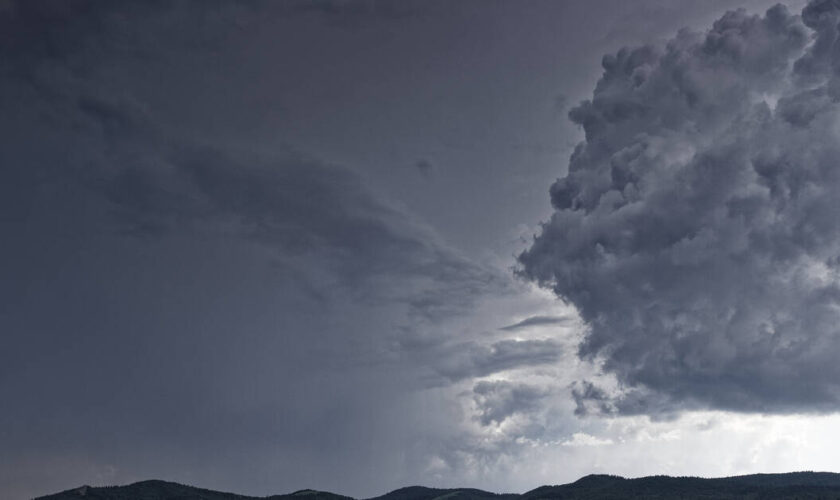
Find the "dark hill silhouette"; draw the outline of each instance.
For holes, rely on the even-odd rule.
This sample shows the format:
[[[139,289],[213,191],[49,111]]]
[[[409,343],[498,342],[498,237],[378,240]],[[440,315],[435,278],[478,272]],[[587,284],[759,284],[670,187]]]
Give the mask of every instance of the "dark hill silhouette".
[[[276,495],[265,497],[254,497],[193,487],[171,482],[156,480],[147,480],[124,486],[95,487],[85,486],[42,497],[37,500],[76,500],[80,499],[89,500],[253,500],[257,498],[264,500],[354,500],[350,497],[313,490],[301,490],[290,494]]]
[[[589,475],[569,484],[539,487],[523,494],[498,494],[470,488],[445,489],[414,486],[399,489],[367,500],[527,500],[560,499],[579,500],[658,499],[706,500],[717,499],[840,499],[840,474],[821,472],[796,472],[781,474],[758,474],[720,478],[654,476],[632,479],[609,475]],[[123,486],[97,487],[84,486],[40,498],[35,500],[309,500],[353,500],[349,497],[315,490],[302,490],[289,494],[264,497],[253,497],[209,490],[164,481],[150,480]]]
[[[556,486],[543,486],[522,495],[523,500],[556,499],[623,499],[628,498],[651,499],[834,499],[840,499],[840,473],[795,472],[783,474],[759,474],[708,479],[693,477],[652,476],[634,479],[626,479],[619,476],[599,475],[586,476],[573,483]]]
[[[514,500],[520,498],[520,495],[514,494],[498,494],[476,489],[463,488],[455,489],[449,489],[431,488],[419,486],[412,486],[399,489],[378,497],[372,498],[368,500],[482,500]]]

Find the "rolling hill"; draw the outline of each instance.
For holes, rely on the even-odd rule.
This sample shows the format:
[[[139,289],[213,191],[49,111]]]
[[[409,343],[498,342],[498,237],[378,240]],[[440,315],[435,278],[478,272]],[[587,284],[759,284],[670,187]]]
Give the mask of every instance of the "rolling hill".
[[[462,488],[447,489],[413,486],[399,489],[367,500],[491,500],[596,499],[600,500],[639,499],[840,499],[840,474],[823,472],[796,472],[780,474],[759,474],[721,478],[653,476],[631,479],[608,475],[590,475],[568,484],[539,487],[522,494],[499,494],[476,489]],[[288,494],[263,497],[253,497],[198,488],[165,481],[150,480],[123,486],[94,487],[84,486],[42,497],[36,500],[279,500],[354,500],[350,497],[316,490],[303,490]]]

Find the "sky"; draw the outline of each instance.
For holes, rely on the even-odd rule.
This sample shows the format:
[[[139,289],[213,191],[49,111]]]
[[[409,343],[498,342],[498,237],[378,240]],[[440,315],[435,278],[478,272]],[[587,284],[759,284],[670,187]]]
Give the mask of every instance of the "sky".
[[[0,0],[0,498],[23,499],[84,485],[114,485],[154,478],[251,495],[280,494],[310,487],[365,498],[413,484],[518,492],[591,474],[716,476],[800,470],[835,470],[840,436],[840,218],[840,140],[840,2],[731,0],[400,1],[378,0],[115,2],[92,0]]]

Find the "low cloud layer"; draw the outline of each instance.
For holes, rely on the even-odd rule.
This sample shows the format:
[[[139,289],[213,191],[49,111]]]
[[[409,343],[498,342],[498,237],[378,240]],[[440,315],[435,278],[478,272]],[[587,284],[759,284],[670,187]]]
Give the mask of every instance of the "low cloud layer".
[[[570,159],[568,172],[549,189],[554,213],[520,258],[521,274],[550,288],[577,307],[590,328],[578,351],[582,358],[599,362],[620,384],[610,388],[584,381],[574,390],[580,412],[660,415],[689,408],[711,408],[751,412],[828,412],[840,409],[840,329],[840,220],[837,215],[840,186],[840,44],[838,40],[839,2],[822,0],[811,2],[799,17],[778,4],[763,15],[749,15],[742,10],[727,12],[704,34],[681,31],[663,47],[624,48],[603,58],[604,73],[590,98],[573,108],[568,115],[586,134]]]
[[[510,325],[499,328],[503,331],[515,331],[535,326],[552,325],[564,324],[570,322],[572,318],[561,316],[532,316]]]
[[[439,357],[434,364],[439,374],[452,381],[482,377],[505,371],[526,367],[531,367],[549,364],[557,362],[563,349],[559,343],[551,339],[536,339],[532,340],[503,340],[490,344],[477,343],[450,345],[446,346],[446,354]]]

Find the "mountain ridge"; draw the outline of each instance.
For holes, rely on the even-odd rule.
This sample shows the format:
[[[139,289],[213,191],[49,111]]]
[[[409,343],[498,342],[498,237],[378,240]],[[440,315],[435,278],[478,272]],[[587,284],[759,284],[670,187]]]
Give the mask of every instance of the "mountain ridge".
[[[420,486],[403,487],[365,500],[513,500],[590,499],[608,500],[629,498],[664,499],[840,499],[840,473],[804,471],[800,472],[755,474],[714,478],[658,475],[634,478],[603,474],[591,474],[567,484],[541,486],[521,494],[511,493],[496,493],[473,488],[435,488]],[[41,500],[357,500],[352,497],[324,491],[305,489],[286,494],[259,497],[212,490],[161,480],[146,480],[127,485],[96,487],[86,485],[33,499]]]

